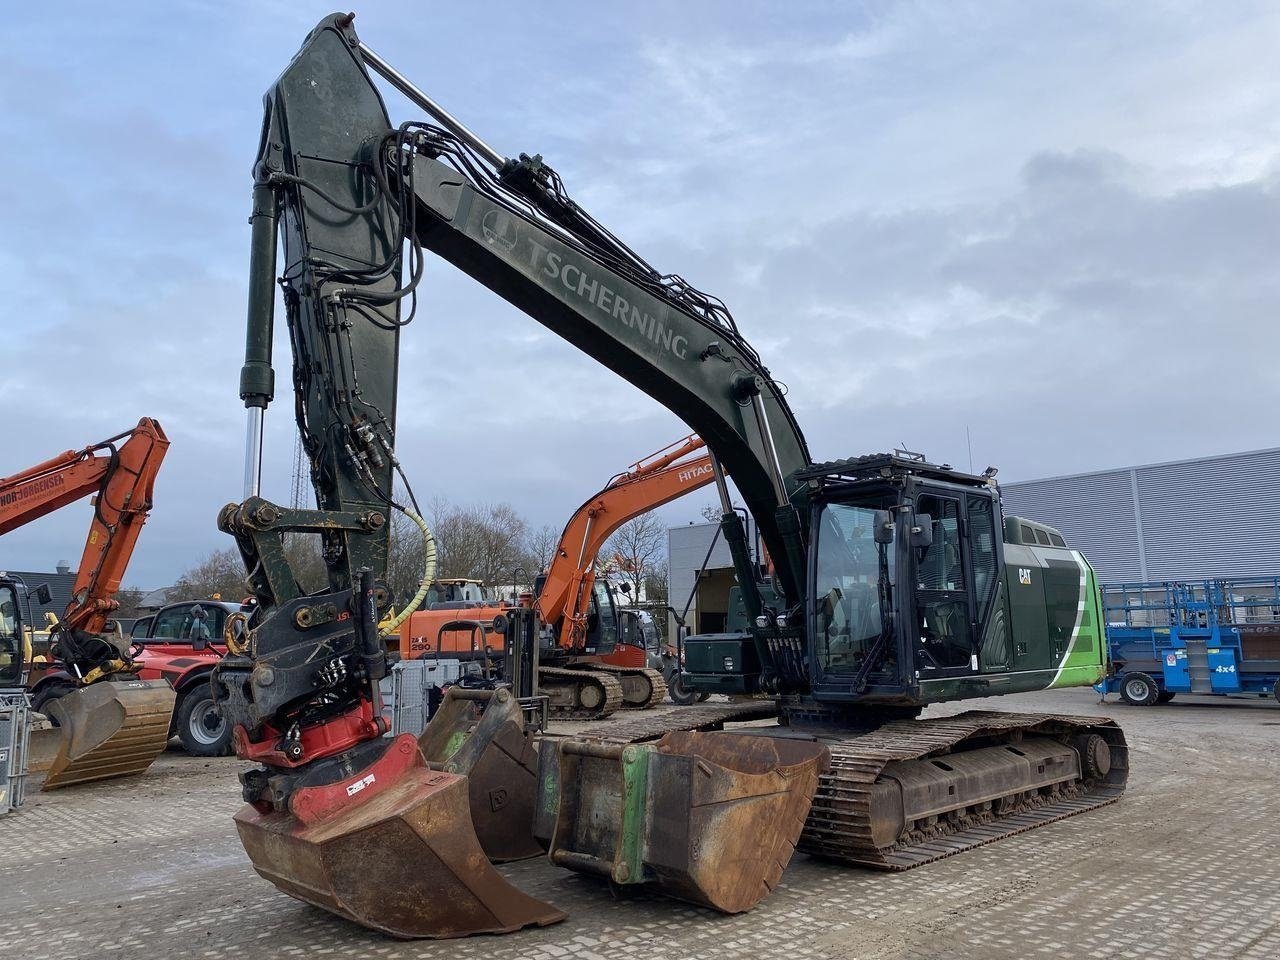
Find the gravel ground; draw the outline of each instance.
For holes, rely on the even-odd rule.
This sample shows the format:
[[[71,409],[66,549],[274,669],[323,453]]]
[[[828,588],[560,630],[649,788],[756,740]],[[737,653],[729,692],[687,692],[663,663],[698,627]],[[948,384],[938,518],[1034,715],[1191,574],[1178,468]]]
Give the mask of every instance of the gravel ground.
[[[201,760],[170,751],[142,777],[31,795],[21,810],[0,820],[0,955],[6,958],[199,957],[247,960],[295,956],[511,958],[787,958],[1237,957],[1272,958],[1280,954],[1280,790],[1280,707],[1274,701],[1184,697],[1166,706],[1139,708],[1099,703],[1091,690],[1012,696],[929,711],[934,716],[976,708],[1112,715],[1124,726],[1132,752],[1129,791],[1113,805],[898,875],[837,867],[797,855],[778,889],[752,912],[731,918],[651,895],[614,899],[604,885],[536,860],[502,868],[514,884],[568,911],[570,919],[558,926],[506,936],[437,942],[393,941],[286,897],[251,871],[230,819],[239,805],[236,759]]]

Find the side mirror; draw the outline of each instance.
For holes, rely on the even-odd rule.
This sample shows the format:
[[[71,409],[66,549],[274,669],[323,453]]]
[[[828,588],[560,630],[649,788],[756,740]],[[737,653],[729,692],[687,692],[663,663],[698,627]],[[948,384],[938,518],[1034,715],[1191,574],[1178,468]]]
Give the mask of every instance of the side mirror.
[[[619,584],[619,589],[622,593],[630,595],[631,591],[631,585],[628,581],[624,581]]]
[[[911,528],[911,547],[926,549],[933,545],[933,523],[931,515],[917,513],[914,517],[913,524]]]
[[[894,536],[894,522],[891,512],[887,510],[875,510],[874,515],[874,542],[883,545],[892,544]]]
[[[39,605],[44,606],[49,605],[52,601],[52,595],[48,584],[40,584],[33,593]]]

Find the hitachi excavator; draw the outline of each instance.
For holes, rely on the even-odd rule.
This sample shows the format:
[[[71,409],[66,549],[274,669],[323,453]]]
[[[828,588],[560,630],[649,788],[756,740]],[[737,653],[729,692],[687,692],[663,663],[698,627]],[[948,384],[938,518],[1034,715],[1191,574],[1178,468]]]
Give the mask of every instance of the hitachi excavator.
[[[1109,719],[977,711],[917,720],[927,704],[1096,683],[1106,669],[1098,593],[1088,562],[1069,546],[1035,546],[1002,511],[995,480],[897,453],[815,463],[785,395],[722,301],[652,267],[572,200],[559,176],[537,155],[507,159],[363,43],[349,14],[324,18],[268,92],[254,179],[247,352],[239,389],[249,413],[246,500],[220,512],[219,527],[236,538],[259,603],[240,654],[221,662],[221,688],[238,755],[261,765],[242,774],[245,801],[236,824],[255,869],[288,894],[398,937],[446,937],[556,922],[564,913],[517,892],[489,867],[471,830],[476,798],[461,773],[429,765],[412,737],[385,738],[378,689],[386,658],[375,628],[383,605],[389,511],[421,512],[393,497],[397,356],[430,251],[670,409],[706,442],[746,616],[745,629],[683,639],[686,677],[694,687],[756,698],[613,718],[580,734],[540,738],[532,830],[555,865],[733,912],[749,909],[775,885],[796,847],[828,860],[901,870],[1116,800],[1129,768],[1123,734]],[[263,413],[274,393],[271,353],[278,234],[298,422],[311,463],[318,510],[289,510],[257,496]],[[279,546],[285,530],[322,537],[330,584],[318,594],[301,593]],[[753,516],[774,568],[768,580],[751,561],[742,521],[731,506],[730,479]],[[392,125],[371,73],[381,77],[432,118]],[[727,720],[774,713],[780,724],[717,731]],[[506,461],[518,476],[521,446],[513,442]]]
[[[540,576],[534,604],[541,622],[537,684],[539,694],[546,697],[553,717],[600,720],[620,708],[643,709],[661,701],[668,691],[661,672],[647,668],[644,641],[630,642],[619,628],[623,625],[609,584],[596,578],[596,562],[603,546],[617,530],[632,519],[710,483],[714,474],[708,454],[695,455],[705,446],[698,436],[689,436],[631,465],[579,507],[565,526],[547,570]],[[403,659],[422,657],[465,657],[485,654],[489,623],[505,614],[508,605],[477,605],[445,601],[411,614],[400,630],[400,654]]]
[[[33,662],[23,636],[23,611],[28,599],[26,586],[0,573],[0,657],[8,660],[5,683],[20,681],[29,691],[33,709],[48,716],[55,726],[35,733],[28,758],[33,771],[47,770],[42,789],[47,790],[90,781],[130,775],[145,771],[166,746],[174,704],[174,692],[164,680],[140,680],[128,642],[110,616],[119,607],[115,596],[142,527],[151,508],[154,479],[170,443],[157,421],[145,417],[134,429],[80,450],[71,450],[0,481],[0,535],[92,494],[93,517],[67,611],[51,628],[50,659]]]

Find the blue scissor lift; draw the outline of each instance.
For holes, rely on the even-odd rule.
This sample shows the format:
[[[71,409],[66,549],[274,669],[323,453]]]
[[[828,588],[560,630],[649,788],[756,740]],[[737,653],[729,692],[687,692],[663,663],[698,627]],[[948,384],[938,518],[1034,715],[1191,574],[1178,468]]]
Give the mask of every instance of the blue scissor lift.
[[[1192,581],[1111,584],[1102,586],[1104,613],[1112,672],[1097,688],[1101,694],[1118,692],[1127,703],[1142,705],[1167,702],[1179,693],[1216,695],[1245,694],[1280,697],[1280,576]]]

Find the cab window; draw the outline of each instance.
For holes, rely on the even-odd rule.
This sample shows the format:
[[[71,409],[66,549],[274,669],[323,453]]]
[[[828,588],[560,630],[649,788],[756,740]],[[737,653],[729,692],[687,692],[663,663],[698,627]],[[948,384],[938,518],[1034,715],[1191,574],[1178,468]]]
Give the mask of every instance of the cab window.
[[[221,605],[211,604],[186,604],[163,611],[157,616],[150,640],[158,642],[190,643],[196,641],[215,643],[220,642],[227,612]],[[196,616],[197,607],[203,616]]]
[[[916,510],[917,517],[929,516],[931,524],[932,544],[916,553],[917,607],[917,659],[922,671],[971,668],[971,658],[974,653],[970,599],[967,587],[960,531],[960,502],[956,499],[923,494],[917,501]]]
[[[21,682],[22,665],[20,629],[18,619],[18,601],[16,593],[12,588],[7,586],[0,586],[0,685],[16,685]]]

